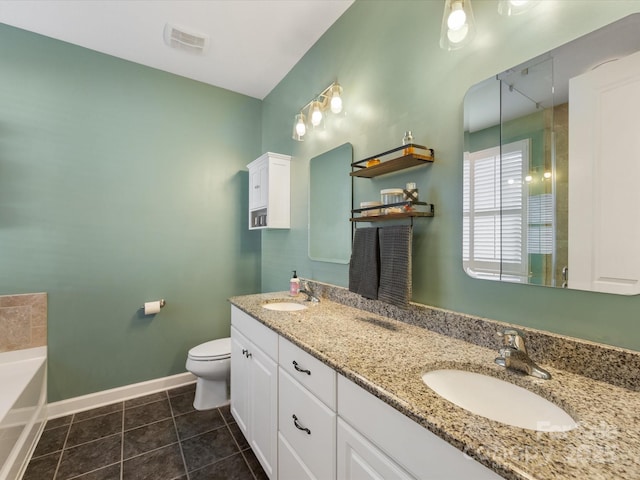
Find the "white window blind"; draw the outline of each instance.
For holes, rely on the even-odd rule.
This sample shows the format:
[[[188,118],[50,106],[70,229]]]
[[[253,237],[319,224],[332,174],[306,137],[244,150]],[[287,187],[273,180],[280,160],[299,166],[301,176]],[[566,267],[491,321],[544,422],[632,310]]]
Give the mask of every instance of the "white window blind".
[[[526,281],[528,266],[526,250],[527,232],[525,222],[527,218],[524,190],[524,175],[529,162],[528,139],[502,146],[502,154],[499,146],[465,154],[463,170],[464,181],[463,200],[463,262],[465,270],[472,276],[480,278],[492,278],[510,281]]]

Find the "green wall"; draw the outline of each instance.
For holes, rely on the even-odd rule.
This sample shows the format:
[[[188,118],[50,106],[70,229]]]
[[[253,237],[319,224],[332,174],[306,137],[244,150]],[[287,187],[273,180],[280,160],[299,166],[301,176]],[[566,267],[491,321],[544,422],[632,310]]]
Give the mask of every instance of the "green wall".
[[[473,1],[478,33],[474,43],[462,50],[447,53],[438,47],[443,1],[375,1],[357,0],[269,95],[263,103],[262,149],[292,154],[292,228],[288,231],[266,231],[262,238],[262,290],[286,290],[290,270],[297,269],[300,276],[346,286],[348,266],[309,261],[307,254],[308,159],[345,142],[353,143],[355,159],[363,158],[399,145],[405,130],[412,129],[416,141],[436,148],[436,162],[431,166],[374,180],[356,179],[356,201],[364,200],[379,188],[403,186],[408,180],[417,182],[421,198],[436,205],[436,217],[419,222],[414,239],[413,299],[418,302],[633,349],[640,350],[639,298],[474,280],[463,274],[461,258],[462,205],[462,102],[468,88],[481,80],[640,9],[640,1],[546,0],[527,14],[510,18],[497,15],[497,1]],[[336,78],[344,88],[346,115],[300,144],[290,138],[295,113]]]
[[[49,402],[182,372],[188,349],[200,342],[229,335],[229,296],[260,290],[260,233],[247,231],[247,163],[260,155],[261,101],[2,25],[0,27],[0,294],[48,291]],[[155,317],[143,317],[138,309],[146,301],[166,298],[167,306]]]

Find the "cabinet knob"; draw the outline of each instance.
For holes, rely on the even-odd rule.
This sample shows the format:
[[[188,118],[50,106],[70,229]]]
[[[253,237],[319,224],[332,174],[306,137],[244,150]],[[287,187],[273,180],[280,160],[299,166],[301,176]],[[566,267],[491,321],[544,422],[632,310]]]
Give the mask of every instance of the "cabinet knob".
[[[303,373],[306,373],[307,375],[311,375],[311,374],[310,370],[304,369],[300,367],[298,363],[295,360],[292,362],[296,371]]]
[[[296,415],[294,414],[293,413],[292,417],[296,428],[302,431],[305,431],[309,436],[311,433],[312,432],[308,428],[301,426]]]

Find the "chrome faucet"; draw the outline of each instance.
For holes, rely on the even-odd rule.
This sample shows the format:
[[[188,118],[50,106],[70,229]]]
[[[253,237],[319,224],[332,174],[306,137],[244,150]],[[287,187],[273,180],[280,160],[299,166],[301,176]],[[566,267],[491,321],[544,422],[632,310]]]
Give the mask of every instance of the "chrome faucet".
[[[306,280],[303,284],[303,288],[300,289],[299,292],[307,295],[306,301],[308,301],[316,303],[320,301],[318,297],[316,297],[312,290],[309,286]]]
[[[506,368],[522,372],[535,377],[543,379],[551,379],[551,374],[537,365],[529,356],[526,348],[524,334],[516,329],[507,329],[502,332],[498,332],[498,335],[502,337],[504,346],[499,350],[500,356],[495,359],[495,363]]]

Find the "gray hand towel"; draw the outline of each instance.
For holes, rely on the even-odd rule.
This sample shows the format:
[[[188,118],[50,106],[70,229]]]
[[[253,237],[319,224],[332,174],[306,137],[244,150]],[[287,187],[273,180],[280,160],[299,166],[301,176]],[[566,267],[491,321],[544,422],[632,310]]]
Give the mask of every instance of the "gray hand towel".
[[[349,290],[366,298],[373,299],[378,299],[379,271],[379,251],[378,228],[371,227],[367,228],[357,228],[355,231],[351,258],[349,266]]]
[[[380,228],[380,283],[378,291],[378,299],[385,302],[402,307],[408,306],[412,293],[412,227],[408,225],[400,225]]]

